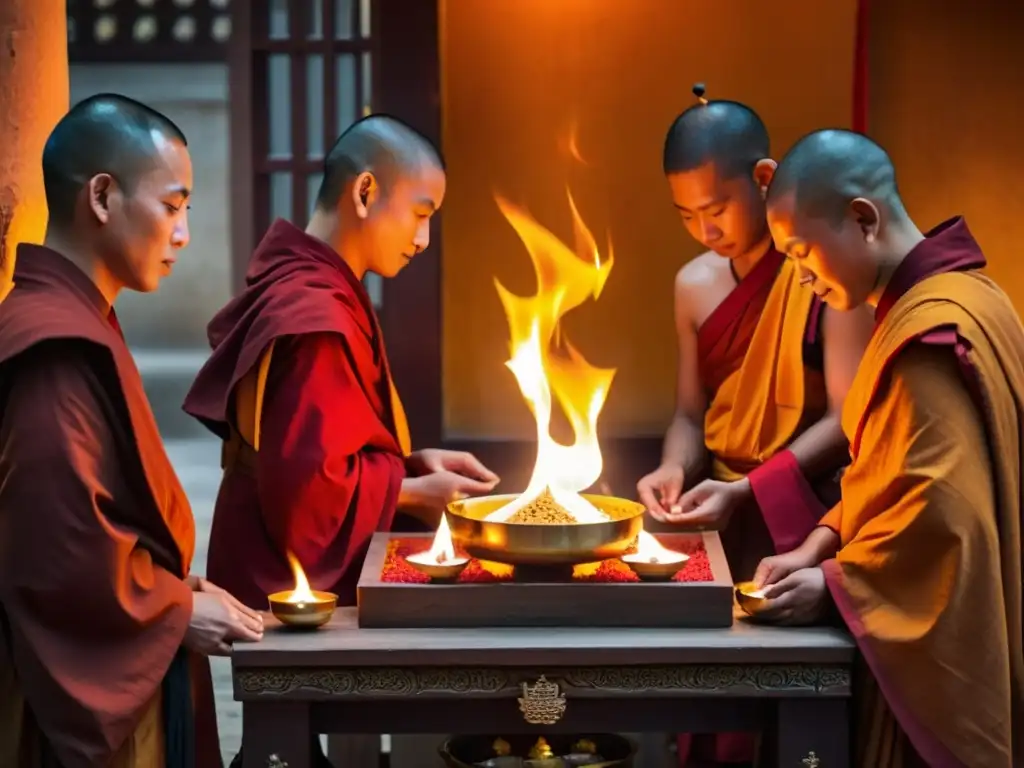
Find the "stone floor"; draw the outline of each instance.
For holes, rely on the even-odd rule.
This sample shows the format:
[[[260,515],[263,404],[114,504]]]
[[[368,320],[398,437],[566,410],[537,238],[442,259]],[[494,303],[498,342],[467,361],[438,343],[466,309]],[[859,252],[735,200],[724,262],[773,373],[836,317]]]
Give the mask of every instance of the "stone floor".
[[[192,569],[194,573],[205,574],[207,548],[214,504],[220,480],[220,443],[212,438],[199,437],[186,439],[170,439],[166,444],[168,453],[190,500],[196,520],[196,553]],[[241,737],[241,706],[232,699],[230,663],[227,659],[216,658],[212,660],[213,675],[222,751],[227,764],[239,748]]]

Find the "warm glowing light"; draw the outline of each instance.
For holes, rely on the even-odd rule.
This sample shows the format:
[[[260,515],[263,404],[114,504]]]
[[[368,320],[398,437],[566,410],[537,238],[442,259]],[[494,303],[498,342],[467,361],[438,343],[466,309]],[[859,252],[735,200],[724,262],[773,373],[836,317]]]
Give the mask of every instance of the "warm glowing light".
[[[567,151],[574,160],[583,165],[587,165],[580,151],[578,143],[578,123],[574,119],[571,124],[567,141]]]
[[[456,557],[454,546],[446,516],[442,515],[440,523],[433,540],[432,546],[425,552],[409,555],[408,560],[428,565],[441,565],[465,562],[465,558]]]
[[[488,516],[489,520],[505,521],[548,489],[555,501],[582,523],[606,521],[608,516],[578,494],[599,480],[603,466],[597,435],[597,422],[616,371],[592,366],[568,341],[559,326],[563,316],[590,298],[598,299],[614,263],[610,246],[607,259],[602,259],[593,236],[584,223],[569,192],[568,198],[576,243],[573,250],[523,210],[500,197],[496,198],[499,209],[520,237],[534,265],[538,287],[535,296],[523,297],[512,294],[499,281],[495,282],[509,324],[511,356],[506,365],[511,370],[535,418],[538,444],[535,467],[528,488],[515,500]],[[549,436],[553,399],[562,407],[576,437],[572,445],[560,445]]]
[[[655,564],[661,563],[666,564],[682,563],[688,560],[690,556],[666,548],[652,535],[645,531],[641,530],[637,541],[637,552],[625,556],[621,559],[628,562],[635,562]]]
[[[287,556],[295,578],[295,587],[287,598],[287,602],[299,604],[317,602],[317,598],[313,594],[311,590],[306,576],[297,559],[290,551]]]

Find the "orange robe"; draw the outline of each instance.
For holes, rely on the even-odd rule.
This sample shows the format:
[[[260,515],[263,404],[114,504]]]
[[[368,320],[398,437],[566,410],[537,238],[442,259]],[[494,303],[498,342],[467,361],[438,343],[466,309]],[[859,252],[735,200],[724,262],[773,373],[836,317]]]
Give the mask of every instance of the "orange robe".
[[[705,443],[713,458],[712,477],[731,481],[749,475],[755,502],[736,511],[721,537],[735,580],[750,578],[762,557],[796,548],[819,522],[827,507],[822,498],[831,503],[838,495],[833,477],[837,466],[826,476],[808,481],[786,446],[805,429],[825,415],[827,399],[822,371],[823,359],[819,328],[823,306],[813,293],[800,286],[797,270],[774,248],[768,251],[728,296],[703,323],[698,332],[699,371],[710,402],[705,421]],[[691,755],[724,762],[749,762],[754,752],[754,734],[727,734],[710,736],[681,735],[677,743],[682,766]]]
[[[853,460],[842,481],[842,501],[822,521],[841,536],[840,552],[822,566],[834,601],[858,643],[871,674],[860,707],[857,764],[866,768],[888,768],[923,764],[938,768],[1007,768],[1024,765],[1024,652],[1022,648],[1022,425],[1024,421],[1024,329],[1006,294],[978,271],[985,261],[962,219],[943,223],[910,253],[891,280],[877,310],[878,325],[846,401],[843,418]]]
[[[749,578],[762,556],[795,548],[815,526],[827,508],[817,494],[826,493],[837,466],[823,478],[811,478],[825,490],[813,487],[785,447],[826,413],[827,399],[822,372],[823,359],[819,330],[822,306],[813,293],[801,287],[796,268],[772,248],[698,329],[699,370],[710,400],[705,420],[705,442],[713,458],[712,477],[732,481],[748,475],[757,504],[736,512],[722,538],[736,578]]]
[[[112,310],[86,275],[56,252],[36,246],[21,245],[15,269],[15,288],[0,307],[0,765],[14,768],[110,766],[116,768],[208,768],[221,765],[208,664],[181,648],[192,612],[192,593],[186,580],[194,548],[194,523],[189,504],[165,453],[137,371]]]

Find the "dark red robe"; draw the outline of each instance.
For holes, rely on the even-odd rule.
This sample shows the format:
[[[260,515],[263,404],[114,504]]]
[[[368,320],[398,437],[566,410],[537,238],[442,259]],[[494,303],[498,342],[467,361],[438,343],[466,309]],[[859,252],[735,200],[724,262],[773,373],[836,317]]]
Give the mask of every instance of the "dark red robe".
[[[138,373],[110,307],[87,276],[58,253],[38,246],[19,246],[14,290],[0,306],[0,668],[13,671],[0,692],[1,728],[10,729],[17,710],[25,716],[1,738],[0,757],[15,744],[20,750],[16,765],[59,765],[63,768],[106,765],[132,735],[145,710],[161,696],[168,768],[220,765],[208,664],[190,658],[181,646],[192,612],[192,593],[186,581],[194,549],[194,523],[189,503],[167,458]],[[196,710],[205,716],[202,722],[193,722],[192,684]]]
[[[199,374],[183,407],[226,441],[236,432],[234,397],[240,381],[255,368],[273,341],[274,349],[264,395],[258,451],[226,467],[215,510],[208,556],[208,577],[254,608],[266,609],[268,594],[295,585],[286,554],[293,552],[314,588],[338,593],[341,604],[355,604],[355,586],[372,533],[391,527],[404,474],[404,459],[390,406],[390,383],[382,335],[368,295],[350,268],[328,245],[280,219],[273,224],[251,259],[244,290],[211,320],[208,331],[213,354]]]

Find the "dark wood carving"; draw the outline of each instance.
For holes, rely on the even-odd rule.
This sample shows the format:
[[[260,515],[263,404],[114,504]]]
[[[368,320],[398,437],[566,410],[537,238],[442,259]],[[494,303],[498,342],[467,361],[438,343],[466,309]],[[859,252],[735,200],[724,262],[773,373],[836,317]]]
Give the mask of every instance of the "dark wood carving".
[[[267,696],[310,698],[315,696],[380,698],[416,696],[514,696],[520,694],[522,684],[534,682],[542,676],[558,684],[567,697],[578,695],[627,696],[641,694],[740,696],[789,695],[800,692],[822,695],[849,696],[851,683],[849,666],[836,665],[736,665],[688,665],[672,666],[588,667],[557,669],[463,668],[406,667],[400,668],[309,669],[300,667],[273,669],[248,668],[235,671],[236,694],[239,699]]]

